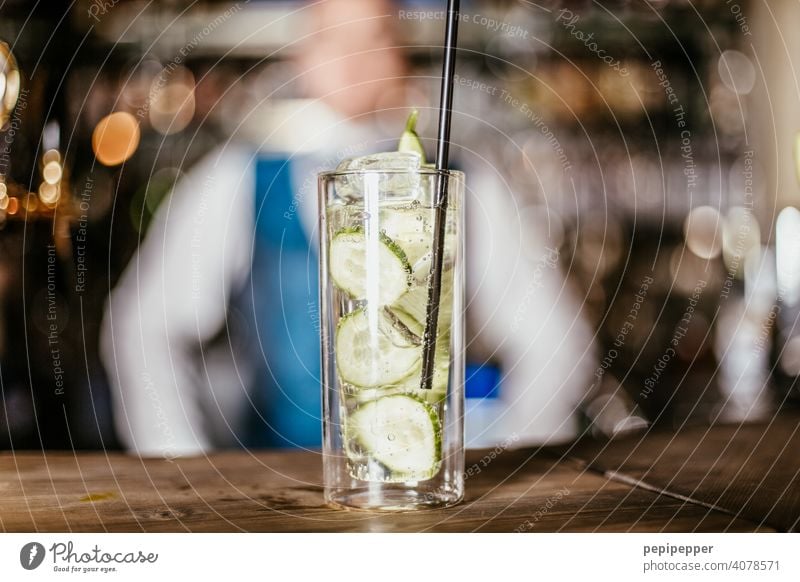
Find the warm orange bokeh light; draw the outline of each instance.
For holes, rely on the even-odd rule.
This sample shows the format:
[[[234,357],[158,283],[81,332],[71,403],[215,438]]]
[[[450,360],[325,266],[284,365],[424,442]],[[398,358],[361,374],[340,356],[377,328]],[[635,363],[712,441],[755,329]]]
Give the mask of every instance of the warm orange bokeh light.
[[[60,190],[58,186],[44,182],[40,185],[39,192],[39,196],[42,202],[46,205],[51,206],[56,204],[59,198]]]
[[[21,199],[21,203],[26,212],[30,212],[32,213],[36,211],[39,205],[38,198],[33,194],[28,194]]]
[[[92,145],[95,155],[100,162],[108,167],[118,165],[129,159],[137,149],[140,139],[140,131],[138,122],[131,113],[121,112],[115,112],[100,120],[94,130],[92,138]]]

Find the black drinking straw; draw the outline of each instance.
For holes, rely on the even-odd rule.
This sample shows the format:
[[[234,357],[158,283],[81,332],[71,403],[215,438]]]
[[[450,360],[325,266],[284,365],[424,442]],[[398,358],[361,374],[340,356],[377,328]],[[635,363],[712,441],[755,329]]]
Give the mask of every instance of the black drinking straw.
[[[448,176],[443,173],[448,167],[454,79],[455,57],[460,0],[448,0],[447,17],[445,37],[443,71],[442,75],[436,162],[437,178],[437,200],[435,206],[434,233],[432,249],[431,273],[428,289],[428,297],[426,313],[426,322],[423,340],[422,389],[431,389],[433,377],[440,298],[447,208],[448,204]]]

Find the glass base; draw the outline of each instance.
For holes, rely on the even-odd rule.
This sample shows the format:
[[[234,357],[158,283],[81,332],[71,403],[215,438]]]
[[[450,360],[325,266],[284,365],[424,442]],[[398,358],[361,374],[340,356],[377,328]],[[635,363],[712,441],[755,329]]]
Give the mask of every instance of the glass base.
[[[398,512],[447,507],[459,503],[463,498],[463,492],[448,489],[431,491],[426,491],[400,484],[395,485],[376,482],[373,487],[368,485],[360,488],[334,489],[325,490],[325,498],[328,503],[338,508],[356,510],[381,511]]]

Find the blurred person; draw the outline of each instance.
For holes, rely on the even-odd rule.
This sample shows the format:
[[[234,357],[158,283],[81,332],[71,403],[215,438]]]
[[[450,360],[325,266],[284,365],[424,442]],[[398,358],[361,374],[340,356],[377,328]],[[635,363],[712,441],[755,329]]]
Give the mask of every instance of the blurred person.
[[[402,107],[405,62],[392,37],[391,2],[371,0],[329,0],[309,7],[313,32],[295,61],[305,99],[268,103],[247,114],[240,124],[241,134],[210,153],[182,177],[156,215],[139,250],[108,301],[102,341],[104,359],[115,388],[115,423],[125,447],[142,455],[190,455],[229,445],[317,447],[321,439],[321,403],[316,242],[316,172],[334,168],[340,160],[394,147],[376,128],[377,111]],[[524,229],[510,194],[505,194],[492,168],[466,167],[468,190],[481,194],[481,203],[472,208],[468,198],[467,272],[470,319],[495,346],[503,376],[497,417],[480,429],[472,444],[498,442],[512,434],[520,445],[570,439],[577,434],[576,409],[591,374],[590,333],[567,293],[558,267],[541,271],[519,259]],[[536,285],[535,302],[527,291]]]

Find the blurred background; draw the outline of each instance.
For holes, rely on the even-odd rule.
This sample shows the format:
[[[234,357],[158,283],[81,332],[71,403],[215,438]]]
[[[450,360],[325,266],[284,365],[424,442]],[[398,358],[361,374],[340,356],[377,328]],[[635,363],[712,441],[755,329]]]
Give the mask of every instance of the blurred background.
[[[455,157],[464,167],[472,157],[494,168],[512,194],[522,228],[545,238],[585,321],[594,333],[595,356],[579,406],[580,425],[600,439],[653,426],[671,430],[692,424],[764,419],[799,400],[795,381],[800,372],[800,334],[794,331],[800,290],[800,198],[794,138],[800,127],[800,84],[794,65],[800,58],[800,5],[791,0],[463,1],[454,120]],[[308,81],[299,80],[292,67],[322,37],[309,3],[296,1],[196,2],[120,0],[32,3],[10,0],[0,6],[0,90],[2,123],[0,166],[0,448],[116,448],[111,375],[101,357],[100,338],[106,302],[175,184],[209,151],[235,134],[259,147],[279,136],[290,144],[304,129],[282,125],[288,107],[308,96]],[[421,109],[419,134],[435,136],[444,2],[409,1],[381,4],[381,21],[403,56],[403,83],[376,96],[371,124],[390,136],[401,128],[411,104]],[[478,368],[503,367],[473,324],[469,358]],[[340,81],[334,68],[324,67],[311,74],[335,86]],[[492,390],[469,393],[479,408]],[[478,188],[476,198],[494,195]]]

